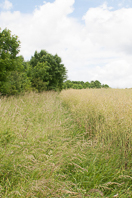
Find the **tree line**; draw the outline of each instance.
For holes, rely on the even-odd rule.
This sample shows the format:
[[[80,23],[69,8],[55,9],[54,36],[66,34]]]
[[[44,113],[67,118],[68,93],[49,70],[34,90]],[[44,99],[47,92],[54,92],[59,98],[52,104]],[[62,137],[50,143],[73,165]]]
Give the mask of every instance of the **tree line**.
[[[77,81],[72,81],[68,80],[64,82],[63,85],[63,89],[67,89],[71,88],[75,89],[79,89],[94,88],[108,88],[110,87],[106,84],[102,84],[97,80],[89,82]]]
[[[84,83],[83,81],[73,81],[67,80],[67,71],[61,59],[58,55],[52,55],[47,52],[48,51],[42,50],[39,52],[36,51],[29,61],[25,61],[23,57],[18,55],[20,51],[20,42],[17,36],[11,35],[11,31],[5,28],[2,32],[0,28],[0,94],[5,95],[15,95],[23,92],[28,91],[34,90],[40,92],[50,90],[60,91],[63,89],[74,88],[72,89],[93,88],[98,88],[104,87],[106,88],[110,86],[106,85],[102,85],[99,81],[93,81]]]

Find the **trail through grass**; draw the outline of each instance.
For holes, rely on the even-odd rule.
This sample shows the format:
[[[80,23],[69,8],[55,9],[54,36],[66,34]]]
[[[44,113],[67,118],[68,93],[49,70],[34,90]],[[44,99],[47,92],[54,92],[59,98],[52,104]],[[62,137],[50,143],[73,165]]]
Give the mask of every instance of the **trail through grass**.
[[[47,197],[55,198],[60,197],[75,197],[79,198],[88,197],[132,197],[132,163],[131,152],[132,130],[131,125],[132,117],[131,113],[132,101],[132,92],[129,90],[125,92],[116,90],[110,92],[107,90],[67,90],[60,94],[52,92],[45,92],[41,94],[34,93],[26,94],[24,96],[5,98],[0,99],[0,163],[0,197],[36,197],[40,198]],[[116,107],[116,102],[118,102]]]
[[[31,93],[17,98],[13,97],[9,98],[4,98],[0,100],[0,136],[1,134],[0,143],[0,162],[0,196],[3,197],[59,197],[65,195],[65,189],[70,190],[70,185],[65,183],[61,182],[59,177],[63,177],[63,175],[59,175],[58,171],[63,163],[63,155],[67,155],[66,149],[70,146],[72,141],[71,134],[74,127],[73,122],[69,116],[69,113],[63,109],[61,103],[58,99],[58,94],[51,92],[41,94]]]
[[[85,188],[87,192],[91,188],[95,189],[99,189],[104,192],[104,196],[111,197],[115,195],[119,197],[132,197],[132,90],[106,89],[92,89],[88,90],[69,90],[61,92],[61,97],[65,106],[69,109],[72,115],[80,130],[79,131],[83,138],[85,143],[91,142],[91,148],[86,147],[84,153],[84,159],[82,159],[81,166],[89,171],[83,175],[75,176],[73,180],[77,179],[78,184],[80,182],[81,187]]]

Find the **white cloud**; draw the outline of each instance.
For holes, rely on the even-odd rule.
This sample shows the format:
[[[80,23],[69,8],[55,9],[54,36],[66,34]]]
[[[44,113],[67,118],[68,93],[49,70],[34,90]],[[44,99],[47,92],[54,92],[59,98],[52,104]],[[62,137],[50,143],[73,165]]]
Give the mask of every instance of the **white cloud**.
[[[91,70],[93,77],[94,75],[94,80],[99,79],[103,84],[107,83],[109,86],[114,87],[121,88],[119,87],[125,88],[127,83],[127,87],[129,88],[132,87],[131,78],[132,80],[132,65],[123,59],[120,60],[112,61],[107,64],[106,65],[102,67],[98,66]],[[116,87],[115,85],[116,83]]]
[[[1,5],[0,3],[0,7],[5,10],[10,10],[13,6],[11,2],[7,0],[5,0]]]
[[[107,49],[111,49],[117,52],[122,51],[126,53],[130,52],[130,49],[132,45],[132,35],[131,37],[132,29],[132,25],[131,21],[132,13],[132,8],[127,9],[123,8],[119,10],[114,11],[110,11],[106,8],[102,8],[100,7],[98,8],[93,8],[89,10],[83,18],[85,21],[87,30],[89,30],[91,40],[92,38],[93,42],[96,42]]]
[[[21,43],[21,53],[26,59],[30,59],[31,55],[33,55],[36,50],[46,49],[50,53],[57,53],[62,59],[68,71],[68,75],[71,80],[82,80],[84,81],[99,80],[103,83],[107,83],[112,87],[132,87],[132,46],[132,25],[131,21],[132,15],[132,8],[124,8],[114,11],[108,7],[106,3],[99,7],[89,9],[83,17],[85,24],[81,24],[74,18],[69,16],[73,11],[74,0],[57,0],[53,3],[48,3],[44,2],[44,4],[38,8],[36,8],[32,14],[23,14],[19,12],[0,12],[0,22],[2,29],[6,27],[12,31],[12,33],[19,36]]]

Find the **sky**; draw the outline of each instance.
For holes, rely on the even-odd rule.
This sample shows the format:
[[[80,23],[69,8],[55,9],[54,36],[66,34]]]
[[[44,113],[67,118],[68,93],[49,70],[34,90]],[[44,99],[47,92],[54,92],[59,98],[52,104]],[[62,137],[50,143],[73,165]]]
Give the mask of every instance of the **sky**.
[[[68,72],[67,74],[69,80],[89,82],[93,80],[98,80],[103,84],[107,84],[113,88],[132,88],[132,0],[54,0],[18,0],[0,0],[0,23],[1,31],[6,28],[11,30],[12,35],[17,35],[21,42],[20,55],[23,55],[25,60],[29,60],[36,50],[39,52],[43,49],[49,53],[55,55],[56,53],[60,57]]]

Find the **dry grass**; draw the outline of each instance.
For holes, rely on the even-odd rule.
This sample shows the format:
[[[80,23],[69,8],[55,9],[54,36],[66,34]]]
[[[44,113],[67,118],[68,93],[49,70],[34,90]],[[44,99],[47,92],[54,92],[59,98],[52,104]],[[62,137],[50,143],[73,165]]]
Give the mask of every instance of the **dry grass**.
[[[34,93],[26,94],[24,96],[5,98],[0,98],[0,151],[0,197],[4,198],[25,197],[36,197],[41,198],[45,197],[58,198],[74,197],[78,198],[91,197],[112,197],[116,196],[124,198],[127,197],[132,197],[132,171],[131,167],[132,163],[131,155],[132,131],[131,125],[132,117],[132,90],[113,90],[70,90],[64,91],[60,94],[53,92],[45,92],[41,94]]]
[[[130,89],[122,90],[124,89],[96,89],[78,90],[74,90],[69,90],[61,92],[61,99],[63,100],[63,104],[70,109],[70,113],[71,112],[74,119],[78,125],[83,138],[86,143],[91,142],[92,147],[97,149],[90,150],[92,151],[98,159],[98,153],[102,154],[100,156],[106,165],[106,166],[110,172],[113,170],[113,173],[117,172],[120,175],[122,171],[125,174],[130,174],[132,177],[132,157],[131,159],[132,153],[132,90]],[[116,181],[116,173],[114,179],[113,175],[109,182]],[[102,185],[103,187],[107,185]]]
[[[99,143],[103,143],[103,145],[107,144],[107,146],[111,147],[117,146],[123,149],[131,150],[132,142],[132,90],[106,89],[97,90],[95,89],[88,90],[73,90],[63,91],[61,94],[62,99],[64,104],[68,106],[81,129],[83,128],[85,133],[91,138],[94,137]]]
[[[70,132],[74,127],[67,111],[65,111],[58,99],[58,94],[53,92],[45,92],[41,94],[32,93],[17,97],[3,98],[0,101],[0,136],[1,134],[0,143],[0,151],[1,149],[0,158],[1,162],[0,167],[0,197],[50,197],[54,196],[56,197],[60,197],[64,194],[68,194],[63,192],[65,189],[70,191],[70,185],[64,182],[60,183],[58,179],[55,179],[56,172],[60,169],[61,164],[63,164],[63,150],[65,154],[66,152],[67,142],[71,142]],[[64,177],[61,174],[60,177]]]

